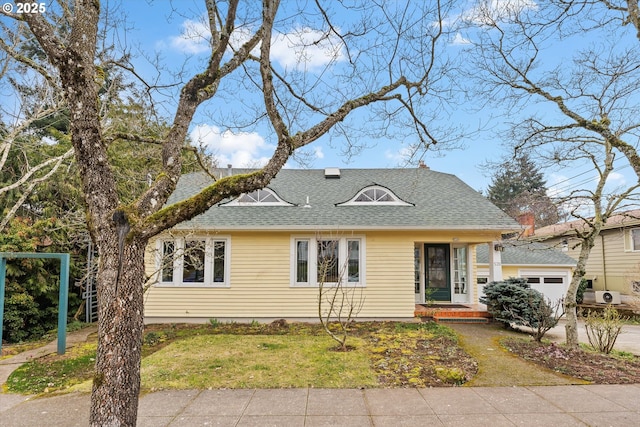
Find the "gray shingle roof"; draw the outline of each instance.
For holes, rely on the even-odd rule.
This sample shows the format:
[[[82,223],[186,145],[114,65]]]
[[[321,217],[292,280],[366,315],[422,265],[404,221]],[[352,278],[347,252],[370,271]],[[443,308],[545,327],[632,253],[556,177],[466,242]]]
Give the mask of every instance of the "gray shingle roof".
[[[326,179],[323,170],[308,170],[282,169],[267,187],[272,190],[285,201],[296,206],[226,206],[222,203],[211,208],[205,213],[176,227],[178,228],[225,229],[292,229],[307,230],[347,228],[352,229],[477,229],[508,231],[521,229],[518,224],[480,194],[453,175],[433,171],[423,168],[409,169],[342,169],[340,178]],[[364,188],[372,185],[378,185],[388,188],[398,197],[413,206],[335,206],[349,200]],[[168,201],[169,205],[190,196],[212,182],[205,174],[194,173],[181,176],[173,196]],[[308,196],[311,207],[304,207]],[[247,170],[233,170],[237,173]]]
[[[576,266],[576,261],[564,253],[540,243],[533,242],[511,241],[503,241],[504,250],[501,255],[501,260],[503,265],[539,265],[572,266]],[[488,244],[476,246],[476,259],[478,264],[489,264]]]

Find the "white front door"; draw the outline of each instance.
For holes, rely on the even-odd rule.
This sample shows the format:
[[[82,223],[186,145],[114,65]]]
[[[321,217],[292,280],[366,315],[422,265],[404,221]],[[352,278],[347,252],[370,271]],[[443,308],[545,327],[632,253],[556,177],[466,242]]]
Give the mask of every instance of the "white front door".
[[[452,296],[452,302],[457,303],[465,303],[469,302],[470,287],[469,279],[470,275],[468,269],[469,264],[468,255],[469,252],[466,246],[462,247],[453,247],[452,278],[453,283]]]

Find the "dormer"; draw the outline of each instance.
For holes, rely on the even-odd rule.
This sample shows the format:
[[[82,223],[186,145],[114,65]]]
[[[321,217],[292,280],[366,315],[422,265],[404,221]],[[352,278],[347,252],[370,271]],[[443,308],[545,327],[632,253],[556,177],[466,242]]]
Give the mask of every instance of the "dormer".
[[[247,193],[244,193],[235,199],[221,206],[294,206],[294,205],[281,199],[273,190],[266,188]]]
[[[362,206],[366,205],[369,206],[373,205],[386,206],[413,206],[413,205],[402,200],[387,188],[377,185],[366,187],[361,190],[351,199],[342,203],[336,205],[339,206]]]

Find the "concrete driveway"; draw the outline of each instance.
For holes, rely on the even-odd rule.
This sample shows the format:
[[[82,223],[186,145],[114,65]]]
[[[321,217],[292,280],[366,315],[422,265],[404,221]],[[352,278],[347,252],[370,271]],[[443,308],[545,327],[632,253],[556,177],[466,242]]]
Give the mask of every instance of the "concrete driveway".
[[[616,350],[628,352],[640,356],[640,325],[635,325],[625,324],[614,346],[615,351]],[[565,342],[566,338],[565,329],[566,320],[561,319],[558,325],[547,333],[544,337],[551,341],[561,343]],[[589,344],[585,328],[584,321],[578,321],[578,330],[579,342]]]

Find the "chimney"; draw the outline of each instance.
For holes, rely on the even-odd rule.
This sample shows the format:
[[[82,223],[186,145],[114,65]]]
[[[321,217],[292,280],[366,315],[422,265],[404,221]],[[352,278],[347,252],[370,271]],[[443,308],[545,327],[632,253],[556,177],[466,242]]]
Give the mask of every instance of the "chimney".
[[[521,237],[527,237],[532,236],[535,232],[535,218],[533,212],[526,212],[518,215],[517,219],[518,223],[522,225],[524,229],[521,234]]]
[[[228,164],[227,167],[227,174],[228,176],[232,176],[233,172],[232,174],[232,164]]]
[[[420,159],[418,167],[422,169],[426,169],[429,170],[429,168],[422,159],[421,161]]]

